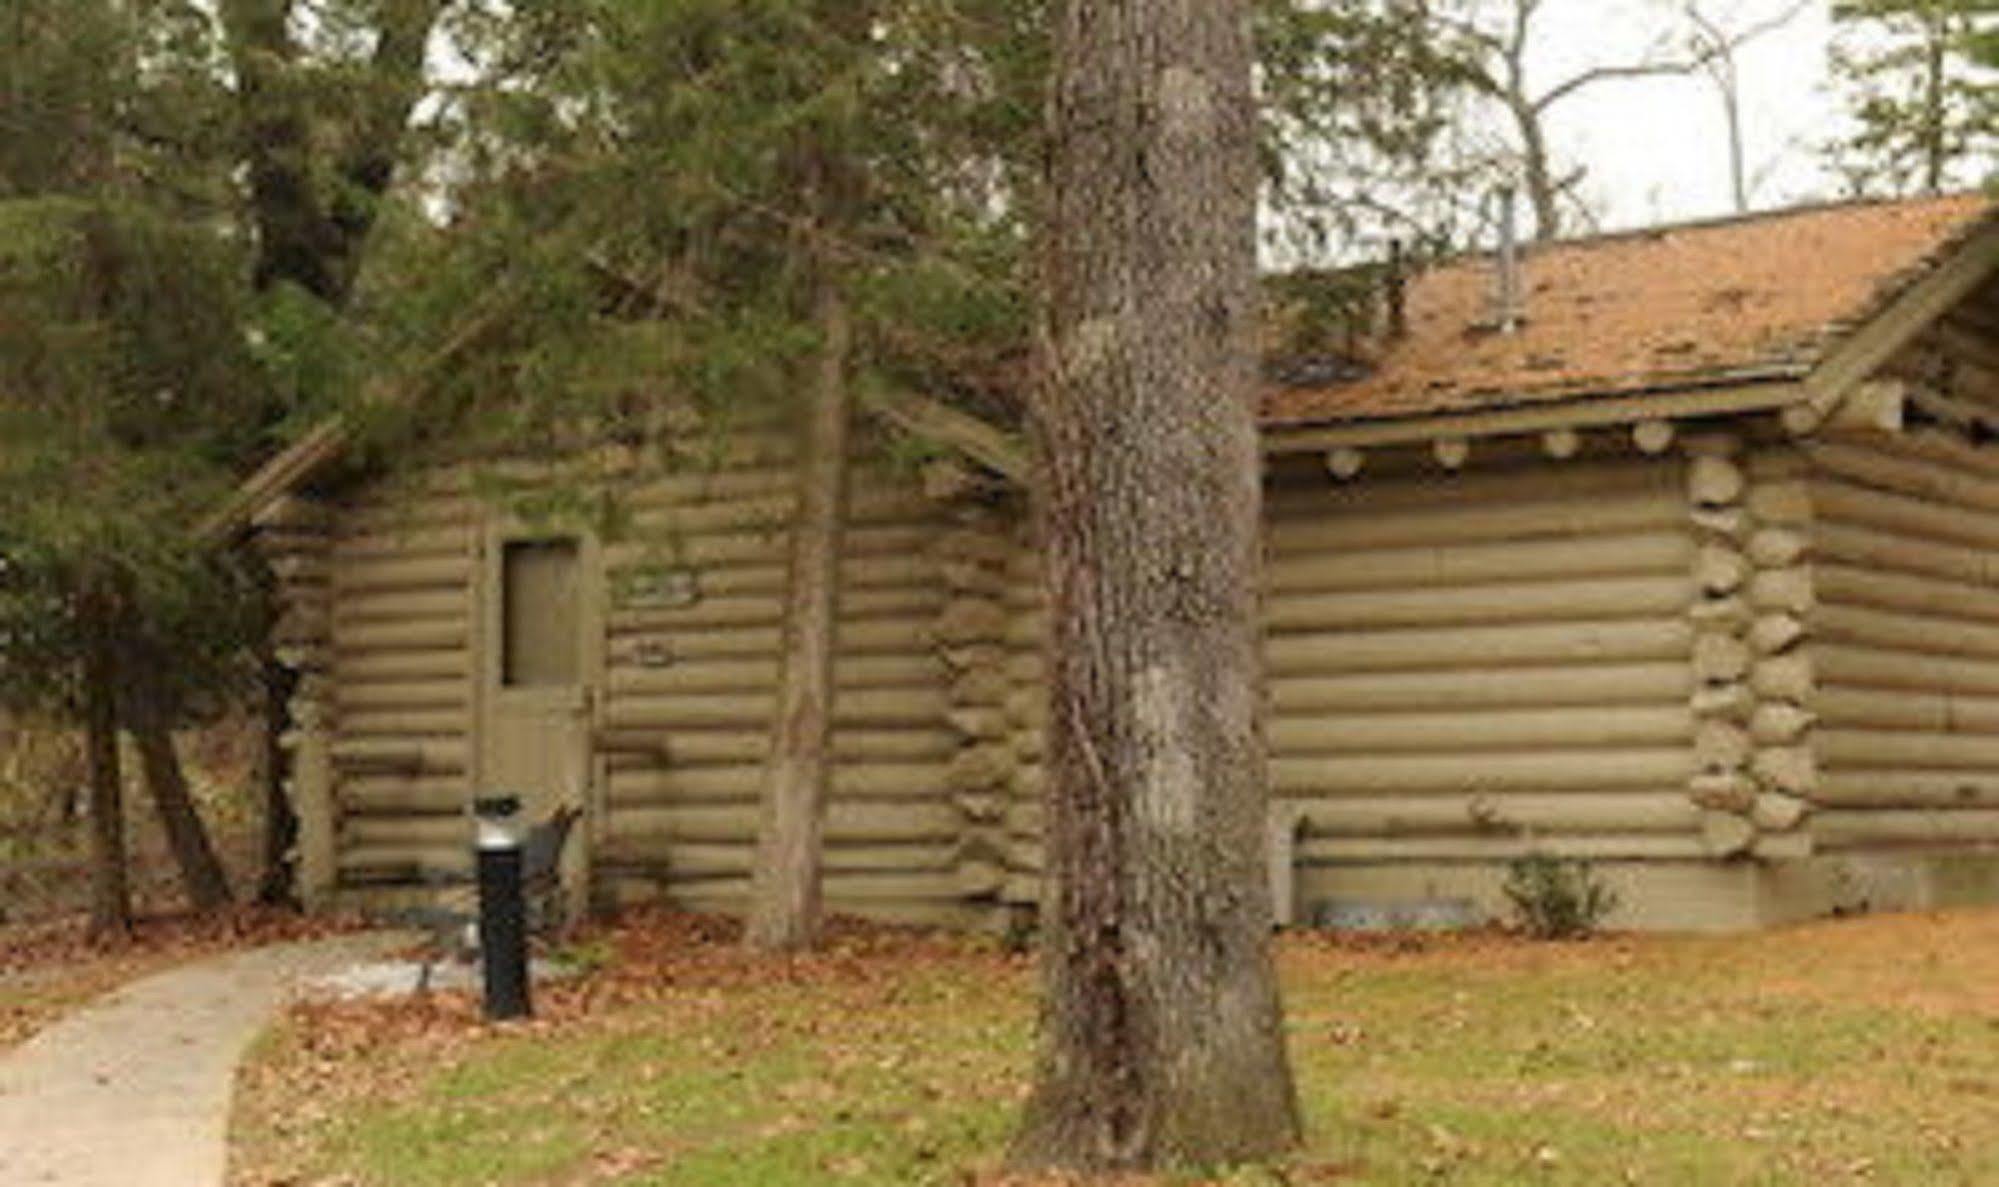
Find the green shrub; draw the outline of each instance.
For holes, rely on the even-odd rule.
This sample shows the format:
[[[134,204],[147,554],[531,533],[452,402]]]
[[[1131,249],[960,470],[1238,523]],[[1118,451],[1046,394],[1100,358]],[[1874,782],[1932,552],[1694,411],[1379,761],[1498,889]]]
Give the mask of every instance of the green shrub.
[[[1536,851],[1511,862],[1503,890],[1513,909],[1519,925],[1527,934],[1540,939],[1564,939],[1581,937],[1593,933],[1604,919],[1617,905],[1617,896],[1586,861],[1559,858]]]

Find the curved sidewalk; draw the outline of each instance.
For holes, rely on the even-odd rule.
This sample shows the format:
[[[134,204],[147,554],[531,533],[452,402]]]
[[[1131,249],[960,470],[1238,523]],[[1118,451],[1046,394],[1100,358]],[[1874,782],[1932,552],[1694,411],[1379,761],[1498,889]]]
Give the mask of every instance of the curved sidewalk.
[[[0,1184],[16,1187],[220,1187],[225,1174],[227,1129],[236,1067],[243,1053],[298,980],[336,971],[408,938],[376,932],[302,944],[282,945],[216,958],[151,977],[121,989],[48,1028],[12,1052],[0,1056]]]

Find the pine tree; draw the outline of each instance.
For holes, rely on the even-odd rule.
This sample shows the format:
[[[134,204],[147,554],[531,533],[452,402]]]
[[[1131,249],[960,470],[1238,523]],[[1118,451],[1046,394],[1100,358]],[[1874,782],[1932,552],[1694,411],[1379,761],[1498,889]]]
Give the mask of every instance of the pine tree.
[[[1259,0],[1256,6],[1265,202],[1272,217],[1265,237],[1273,255],[1287,263],[1381,257],[1390,240],[1401,241],[1414,255],[1441,252],[1460,244],[1470,232],[1490,162],[1457,149],[1466,107],[1484,87],[1480,44],[1439,23],[1429,4],[1410,0],[1375,0],[1336,4],[1305,0]]]
[[[141,736],[149,785],[195,904],[207,908],[227,899],[227,886],[170,752],[159,747],[167,726],[218,708],[236,688],[237,657],[256,625],[241,612],[249,586],[230,564],[192,555],[179,543],[182,526],[225,491],[242,448],[234,429],[265,392],[243,342],[230,252],[214,233],[99,194],[0,201],[0,561],[0,703],[81,725],[89,733],[98,930],[122,931],[130,909],[124,895],[116,730],[121,724]]]
[[[96,928],[119,932],[128,918],[117,729],[124,726],[138,741],[146,779],[193,904],[204,909],[228,901],[229,888],[172,749],[171,728],[214,712],[235,688],[242,643],[254,629],[240,569],[193,555],[179,544],[183,526],[225,489],[243,460],[261,451],[271,388],[248,347],[241,261],[226,228],[226,168],[207,153],[217,78],[199,7],[166,2],[142,6],[21,0],[0,32],[10,98],[0,128],[0,560],[1,701],[83,726],[91,762]]]
[[[429,91],[429,49],[448,26],[448,0],[226,0],[199,8],[191,35],[205,39],[211,76],[226,83],[208,89],[208,150],[241,185],[230,185],[228,217],[255,247],[249,265],[260,335],[284,395],[267,406],[258,423],[276,431],[292,430],[353,399],[370,373],[368,313],[355,310],[371,261],[380,272],[378,231],[399,214],[398,187],[426,139],[414,116],[420,99]],[[273,905],[293,902],[291,855],[298,825],[286,792],[288,756],[282,742],[297,674],[277,661],[267,640],[259,642],[260,699],[264,734],[259,773],[266,829],[257,898]],[[399,319],[397,284],[375,284],[373,317]],[[484,6],[469,2],[459,7],[475,18]]]
[[[1999,36],[1999,0],[1843,0],[1832,8],[1838,32],[1831,51],[1831,72],[1845,96],[1854,127],[1852,133],[1826,149],[1829,161],[1851,191],[1857,194],[1937,193],[1986,179],[1999,146],[1999,69],[1991,56],[1993,39]]]

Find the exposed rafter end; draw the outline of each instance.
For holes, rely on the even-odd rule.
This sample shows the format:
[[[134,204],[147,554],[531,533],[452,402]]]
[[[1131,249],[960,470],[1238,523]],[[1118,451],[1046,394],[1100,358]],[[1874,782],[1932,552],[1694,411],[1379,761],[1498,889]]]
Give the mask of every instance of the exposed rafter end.
[[[1273,453],[1324,452],[1341,447],[1368,447],[1430,443],[1442,439],[1476,439],[1628,425],[1641,420],[1677,421],[1771,410],[1796,403],[1804,396],[1792,368],[1763,376],[1708,387],[1639,392],[1597,398],[1523,403],[1518,406],[1440,416],[1413,416],[1311,427],[1297,426],[1266,431],[1266,449]]]
[[[1896,433],[1903,428],[1905,407],[1911,402],[1912,386],[1898,379],[1877,379],[1857,384],[1841,398],[1830,400],[1807,400],[1786,408],[1781,416],[1785,428],[1794,435],[1805,435],[1825,429],[1854,429]]]
[[[1632,433],[1633,442],[1642,453],[1649,455],[1660,455],[1671,445],[1676,431],[1672,421],[1658,419],[1640,420],[1633,426]]]
[[[1333,477],[1342,481],[1347,481],[1356,477],[1361,471],[1365,462],[1365,455],[1360,449],[1352,447],[1336,447],[1326,454],[1326,468]]]
[[[338,459],[351,443],[351,433],[346,418],[335,416],[318,425],[292,446],[280,453],[237,488],[222,506],[196,526],[192,539],[203,548],[221,545],[247,528],[264,509]]]

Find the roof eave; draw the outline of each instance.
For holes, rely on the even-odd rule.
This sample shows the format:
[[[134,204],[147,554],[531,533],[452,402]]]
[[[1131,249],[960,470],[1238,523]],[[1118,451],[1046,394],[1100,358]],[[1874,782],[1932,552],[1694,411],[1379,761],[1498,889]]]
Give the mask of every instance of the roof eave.
[[[1806,367],[1782,366],[1695,381],[1657,384],[1646,388],[1575,394],[1556,400],[1521,399],[1510,404],[1457,413],[1440,413],[1272,428],[1264,432],[1265,452],[1280,454],[1322,451],[1339,448],[1409,444],[1456,437],[1485,437],[1611,426],[1643,421],[1746,414],[1780,409],[1803,401],[1807,394],[1801,383]]]

